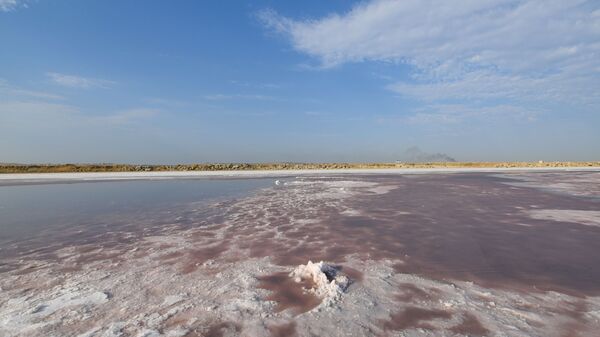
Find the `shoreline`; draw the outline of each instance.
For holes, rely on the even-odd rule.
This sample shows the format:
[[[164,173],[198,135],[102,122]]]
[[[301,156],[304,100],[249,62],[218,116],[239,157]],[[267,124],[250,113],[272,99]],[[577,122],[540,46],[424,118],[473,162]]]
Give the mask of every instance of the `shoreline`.
[[[141,172],[79,172],[57,173],[6,173],[0,174],[0,183],[15,182],[50,182],[73,181],[97,181],[120,180],[144,180],[167,179],[198,178],[268,178],[315,175],[341,175],[352,174],[363,175],[382,174],[386,175],[418,174],[432,174],[481,172],[482,173],[531,172],[574,172],[578,171],[595,172],[600,172],[600,167],[582,166],[584,167],[521,167],[499,168],[391,168],[379,169],[375,168],[369,169],[310,169],[288,170],[242,170],[220,171],[163,171]]]

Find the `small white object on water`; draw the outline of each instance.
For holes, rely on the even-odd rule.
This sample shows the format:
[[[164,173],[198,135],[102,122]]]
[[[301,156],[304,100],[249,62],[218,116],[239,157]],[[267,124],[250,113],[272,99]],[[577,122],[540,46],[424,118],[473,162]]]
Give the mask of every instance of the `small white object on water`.
[[[280,184],[281,186],[281,181],[279,180],[275,180],[275,185],[279,186]]]

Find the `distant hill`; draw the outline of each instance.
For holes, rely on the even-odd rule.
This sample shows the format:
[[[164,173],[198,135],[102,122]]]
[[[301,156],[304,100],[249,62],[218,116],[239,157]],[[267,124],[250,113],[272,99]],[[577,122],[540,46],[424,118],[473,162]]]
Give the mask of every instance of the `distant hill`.
[[[427,162],[456,162],[456,159],[446,154],[442,153],[428,153],[421,151],[421,149],[415,146],[408,148],[405,152],[405,161],[410,162],[418,163]]]

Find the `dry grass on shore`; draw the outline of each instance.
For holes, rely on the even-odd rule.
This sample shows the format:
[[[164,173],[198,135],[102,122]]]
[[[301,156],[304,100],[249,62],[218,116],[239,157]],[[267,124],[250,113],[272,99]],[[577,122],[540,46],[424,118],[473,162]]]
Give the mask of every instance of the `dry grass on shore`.
[[[443,162],[421,163],[406,163],[402,162],[394,163],[215,163],[168,165],[142,165],[120,164],[0,164],[0,173],[61,173],[84,172],[120,172],[169,171],[233,171],[256,170],[284,170],[329,169],[355,169],[414,168],[502,168],[569,167],[600,167],[600,162],[540,162]]]

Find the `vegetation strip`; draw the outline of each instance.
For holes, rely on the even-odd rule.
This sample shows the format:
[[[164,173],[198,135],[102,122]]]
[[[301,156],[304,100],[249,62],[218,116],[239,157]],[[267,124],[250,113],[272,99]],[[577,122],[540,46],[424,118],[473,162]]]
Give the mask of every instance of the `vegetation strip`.
[[[592,162],[540,162],[448,162],[414,163],[397,162],[393,163],[215,163],[193,164],[161,165],[106,164],[0,164],[0,173],[57,173],[80,172],[120,172],[169,171],[208,171],[283,170],[338,169],[370,169],[403,168],[411,169],[420,168],[514,168],[573,167],[600,167],[600,161]]]

